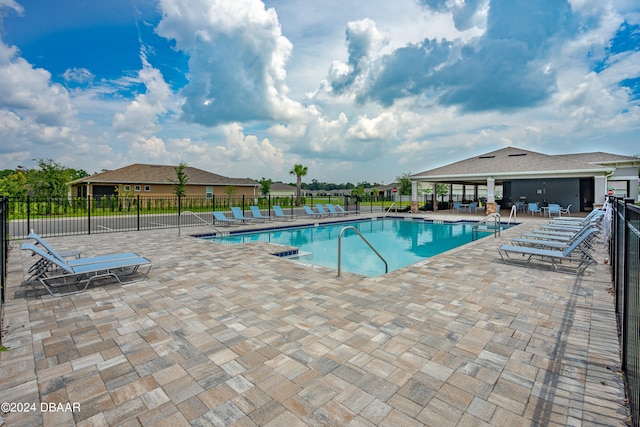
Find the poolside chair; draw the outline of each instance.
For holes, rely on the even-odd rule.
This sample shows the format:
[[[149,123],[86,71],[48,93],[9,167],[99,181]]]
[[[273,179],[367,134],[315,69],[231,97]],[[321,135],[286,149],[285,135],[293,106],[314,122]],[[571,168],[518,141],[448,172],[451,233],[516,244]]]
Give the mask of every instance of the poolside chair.
[[[459,211],[462,207],[462,203],[460,202],[454,202],[453,205],[453,210],[457,213],[459,213]]]
[[[84,292],[93,281],[109,277],[113,277],[121,284],[136,282],[146,279],[152,266],[151,260],[133,253],[114,254],[89,258],[83,258],[76,260],[72,263],[59,259],[44,251],[32,244],[23,244],[21,249],[29,251],[45,260],[51,269],[38,276],[38,280],[52,296],[61,296]],[[54,291],[67,286],[71,291],[64,293]],[[123,281],[122,278],[134,276],[133,279]],[[146,271],[140,272],[141,267],[146,267]],[[36,282],[24,283],[28,285]]]
[[[347,212],[341,212],[337,211],[333,204],[327,203],[326,206],[328,211],[332,214],[337,216],[342,215],[347,215]]]
[[[328,210],[328,207],[326,211],[324,207],[322,204],[316,204],[316,207],[319,213],[326,216],[331,216],[339,214],[337,212],[333,213]]]
[[[478,206],[478,202],[473,202],[468,205],[468,210],[470,214],[473,209],[474,213],[477,213]]]
[[[549,204],[547,208],[547,212],[549,217],[552,217],[554,214],[559,217],[560,215],[561,217],[560,206],[561,205],[555,204]]]
[[[565,250],[574,242],[579,239],[583,242],[577,247],[583,252],[585,256],[590,257],[595,263],[595,260],[590,252],[594,250],[594,242],[599,232],[598,228],[592,227],[584,230],[572,237],[560,240],[552,239],[536,239],[518,238],[512,239],[512,244],[516,245],[546,249]]]
[[[324,217],[328,216],[328,213],[326,213],[314,212],[310,207],[305,205],[303,208],[306,214],[311,216],[320,217]]]
[[[583,218],[575,217],[560,217],[550,220],[550,223],[559,224],[570,224],[568,225],[577,224],[584,224],[590,221],[590,220],[598,218],[601,219],[604,217],[604,210],[598,209],[593,209],[587,216]]]
[[[341,205],[337,204],[335,206],[336,211],[346,214],[358,214],[361,212],[358,210],[345,210]]]
[[[79,258],[82,252],[78,250],[64,251],[57,251],[39,235],[35,233],[29,233],[27,238],[35,240],[37,245],[41,245],[47,252],[56,257],[60,259],[73,258]]]
[[[541,209],[540,208],[536,202],[530,202],[528,205],[528,209],[532,216],[536,213],[540,214],[541,213]]]
[[[578,274],[582,274],[595,260],[590,256],[585,256],[583,251],[579,247],[587,237],[587,235],[583,235],[575,240],[565,250],[539,248],[522,246],[503,245],[499,247],[498,251],[502,259],[505,264],[510,264],[526,266],[533,260],[546,261],[550,262],[554,269],[559,272],[564,272]]]
[[[597,227],[601,224],[602,217],[594,216],[589,219],[588,221],[584,222],[550,221],[549,223],[541,227],[543,231],[544,230],[548,230],[570,232],[576,232],[588,227],[592,226]]]
[[[252,217],[258,219],[258,220],[267,221],[272,219],[272,217],[270,216],[264,216],[258,206],[252,205],[250,208],[252,213]]]
[[[39,235],[35,233],[29,233],[27,238],[35,240],[36,244],[40,246],[49,254],[61,260],[65,260],[67,258],[80,258],[81,252],[76,250],[68,251],[57,251]],[[28,282],[38,277],[42,272],[46,271],[50,268],[48,262],[42,258],[38,258],[36,262],[29,267],[28,272],[32,275],[24,282]]]
[[[233,219],[237,220],[244,223],[255,222],[263,221],[261,219],[250,217],[245,217],[242,210],[238,207],[231,207],[231,210],[233,215]]]
[[[110,261],[117,259],[139,257],[135,252],[122,253],[86,258],[75,258],[67,260],[64,258],[57,255],[47,250],[42,250],[52,257],[73,267],[97,262]],[[38,257],[38,260],[28,269],[29,277],[23,281],[23,286],[43,276],[50,274],[58,269],[56,265],[51,263],[48,258]],[[23,244],[21,249],[26,250],[30,250],[31,246],[39,248],[38,246],[29,244]],[[40,255],[36,252],[32,251],[32,256]]]
[[[237,225],[242,223],[242,221],[226,217],[223,212],[217,211],[213,211],[214,220],[215,224],[222,225]]]
[[[281,206],[277,205],[273,205],[275,206],[272,206],[273,211],[276,218],[277,219],[286,221],[290,221],[295,219],[295,215],[288,215],[283,213]]]
[[[565,208],[560,207],[560,215],[558,216],[566,215],[571,216],[570,209],[572,205],[570,204]]]

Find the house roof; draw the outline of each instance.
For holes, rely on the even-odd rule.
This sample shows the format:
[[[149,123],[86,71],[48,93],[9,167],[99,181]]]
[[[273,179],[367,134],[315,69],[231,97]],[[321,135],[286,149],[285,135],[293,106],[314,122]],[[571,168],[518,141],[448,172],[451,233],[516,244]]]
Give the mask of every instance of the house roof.
[[[288,192],[294,192],[297,190],[296,186],[292,186],[281,182],[273,182],[270,187],[270,191],[275,192],[273,191]]]
[[[513,147],[508,147],[474,157],[444,166],[414,174],[410,177],[417,179],[436,182],[446,181],[451,182],[486,181],[486,177],[493,177],[498,180],[513,179],[522,179],[540,177],[582,176],[607,173],[613,171],[613,168],[575,159],[570,156],[553,156]]]
[[[133,183],[156,184],[172,184],[171,180],[176,180],[176,166],[166,165],[138,164],[134,164],[117,169],[99,173],[73,181],[69,184],[90,183],[129,184]],[[188,178],[188,185],[223,185],[246,186],[256,186],[259,184],[255,180],[248,178],[230,178],[192,167],[187,166],[184,171]]]

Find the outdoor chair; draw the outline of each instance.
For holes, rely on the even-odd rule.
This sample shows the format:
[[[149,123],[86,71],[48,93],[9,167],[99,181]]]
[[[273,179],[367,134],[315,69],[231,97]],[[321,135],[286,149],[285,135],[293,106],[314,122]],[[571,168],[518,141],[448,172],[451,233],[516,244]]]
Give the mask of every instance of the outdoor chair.
[[[263,221],[259,219],[252,217],[245,217],[242,210],[238,207],[231,207],[232,214],[234,219],[241,222],[245,223]]]
[[[549,217],[552,217],[554,214],[559,217],[561,214],[560,205],[556,204],[549,204],[547,208],[547,212]]]
[[[243,222],[232,218],[227,218],[224,214],[223,212],[217,211],[213,211],[214,220],[215,224],[222,225],[238,225],[242,223]]]
[[[587,228],[574,236],[567,239],[560,240],[550,239],[538,239],[516,238],[510,242],[515,245],[545,249],[565,250],[575,241],[585,236],[578,248],[583,251],[584,255],[593,259],[594,263],[595,261],[590,251],[594,250],[594,241],[599,232],[598,228],[592,227],[591,228]]]
[[[252,215],[252,217],[263,221],[267,221],[272,219],[272,217],[268,216],[264,216],[258,206],[252,205],[250,208]]]
[[[571,216],[570,210],[571,206],[571,204],[570,204],[565,208],[560,207],[560,216],[562,215],[566,215]]]
[[[540,208],[536,202],[530,202],[528,205],[528,209],[532,216],[537,213],[539,214],[541,213],[541,209]]]
[[[272,208],[276,219],[287,221],[291,221],[295,219],[295,215],[288,215],[283,213],[281,206],[277,205],[273,205]]]
[[[337,215],[335,216],[343,215],[347,215],[347,213],[343,211],[344,212],[340,212],[332,205],[334,204],[327,203],[326,206],[328,211],[332,214]]]
[[[305,205],[303,208],[306,214],[310,216],[323,217],[329,216],[328,215],[328,213],[314,212],[310,207]]]
[[[82,252],[78,250],[64,251],[58,251],[53,248],[48,242],[46,242],[44,238],[35,233],[29,233],[27,238],[35,240],[37,244],[41,245],[47,252],[60,259],[73,258],[79,258]]]
[[[32,244],[22,244],[22,250],[30,251],[44,260],[50,268],[37,277],[38,280],[52,296],[61,296],[84,292],[93,281],[109,277],[113,277],[120,284],[132,283],[146,279],[152,266],[151,261],[133,252],[107,255],[89,258],[83,258],[71,261],[61,260]],[[141,267],[146,267],[145,271],[141,273],[139,277],[124,281],[121,279],[138,274]],[[64,293],[55,291],[64,287],[68,287],[74,290]],[[34,282],[25,282],[25,285],[29,285]]]
[[[361,211],[355,210],[345,210],[341,205],[337,204],[335,206],[336,211],[346,214],[359,214],[360,212]]]
[[[588,222],[594,218],[600,218],[604,217],[604,210],[600,209],[593,209],[587,216],[583,218],[575,217],[561,217],[552,219],[549,223],[560,224],[584,224]]]
[[[579,247],[587,239],[587,234],[583,234],[582,236],[575,240],[564,250],[519,246],[503,245],[499,247],[498,251],[504,263],[526,266],[533,260],[550,262],[555,271],[561,272],[565,272],[577,274],[582,274],[588,266],[595,262],[594,258],[590,256],[585,256],[583,251]]]
[[[325,210],[324,206],[321,204],[316,204],[316,207],[319,213],[326,216],[330,216],[337,215],[337,212],[333,213],[328,210],[329,209]]]

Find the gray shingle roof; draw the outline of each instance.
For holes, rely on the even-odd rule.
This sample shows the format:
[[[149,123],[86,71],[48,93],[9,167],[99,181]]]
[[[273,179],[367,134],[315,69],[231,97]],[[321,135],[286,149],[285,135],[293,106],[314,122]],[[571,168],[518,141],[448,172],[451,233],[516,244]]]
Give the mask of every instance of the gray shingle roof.
[[[84,182],[117,184],[122,183],[169,184],[176,178],[175,166],[165,165],[137,164],[133,164],[117,169],[103,172],[73,181],[71,184],[75,184]],[[186,167],[184,171],[188,178],[188,185],[223,185],[246,186],[258,186],[257,181],[249,178],[230,178],[192,167]]]
[[[570,154],[558,155],[555,157],[562,157],[585,162],[590,163],[602,164],[613,163],[622,163],[620,162],[629,163],[636,163],[640,164],[640,158],[609,153],[601,152],[592,152],[588,153],[584,153]]]
[[[566,173],[607,172],[609,168],[573,159],[566,156],[553,156],[513,147],[508,147],[443,166],[415,174],[411,177],[463,176],[494,176],[529,173]]]

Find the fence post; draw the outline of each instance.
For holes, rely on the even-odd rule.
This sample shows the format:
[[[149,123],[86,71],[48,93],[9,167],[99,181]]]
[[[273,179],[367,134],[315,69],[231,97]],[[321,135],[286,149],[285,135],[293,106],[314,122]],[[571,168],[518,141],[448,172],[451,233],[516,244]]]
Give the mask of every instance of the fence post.
[[[181,196],[182,195],[178,194],[178,224],[180,224],[181,208]]]
[[[137,231],[140,231],[141,208],[140,205],[140,196],[138,193],[137,198]]]
[[[88,233],[90,236],[91,232],[91,196],[89,195],[87,195],[87,227]]]
[[[26,205],[27,211],[27,234],[30,233],[31,228],[30,223],[30,218],[31,210],[30,203],[31,199],[30,196],[27,196],[27,207]]]

